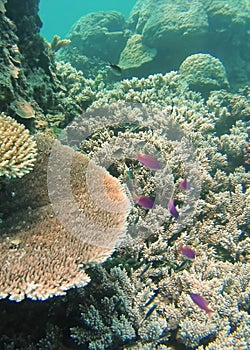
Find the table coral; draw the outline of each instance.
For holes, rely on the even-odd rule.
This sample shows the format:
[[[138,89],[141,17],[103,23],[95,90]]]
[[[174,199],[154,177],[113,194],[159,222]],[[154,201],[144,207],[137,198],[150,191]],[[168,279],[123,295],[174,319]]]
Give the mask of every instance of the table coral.
[[[78,286],[83,286],[90,281],[84,270],[84,265],[89,262],[105,260],[112,252],[115,246],[124,234],[126,224],[125,220],[129,207],[129,203],[117,180],[111,177],[104,169],[97,167],[87,158],[58,143],[54,145],[52,140],[39,136],[38,141],[38,158],[33,172],[19,181],[9,183],[6,187],[4,205],[1,201],[1,211],[4,216],[4,221],[1,225],[0,255],[1,265],[0,274],[1,278],[0,297],[18,301],[22,300],[26,297],[33,299],[46,299],[55,295],[64,295],[66,290]],[[12,201],[8,200],[10,192],[14,193]],[[72,190],[67,187],[71,182]]]

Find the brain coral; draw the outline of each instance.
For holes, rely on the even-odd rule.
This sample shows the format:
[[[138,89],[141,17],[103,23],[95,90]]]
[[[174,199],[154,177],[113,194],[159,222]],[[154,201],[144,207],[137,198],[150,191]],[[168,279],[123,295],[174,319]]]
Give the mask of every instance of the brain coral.
[[[198,91],[204,93],[208,93],[212,90],[216,90],[229,87],[229,86],[225,69],[221,61],[209,54],[205,54],[199,53],[187,57],[181,65],[179,69],[179,72],[185,79],[189,84],[189,87],[193,90]]]
[[[99,262],[104,260],[112,253],[114,246],[124,236],[126,215],[129,209],[129,203],[117,179],[113,178],[102,168],[97,166],[86,157],[66,147],[40,136],[38,140],[38,158],[33,172],[22,178],[8,183],[0,209],[4,216],[0,229],[0,299],[8,297],[12,300],[20,301],[27,297],[33,299],[46,299],[55,295],[63,295],[69,288],[83,286],[90,280],[84,269],[84,265],[90,262]],[[71,190],[68,196],[65,180],[68,172],[70,176],[69,181]],[[57,163],[53,164],[54,158],[50,156],[55,151]],[[10,201],[8,193],[15,193]],[[57,198],[60,202],[60,208],[58,205]],[[55,167],[61,171],[56,172]]]
[[[27,129],[25,129],[24,125],[20,124],[14,119],[2,113],[0,116],[0,142],[1,146],[0,151],[0,176],[5,176],[9,178],[21,177],[31,171],[33,167],[36,157],[36,144],[33,138]]]

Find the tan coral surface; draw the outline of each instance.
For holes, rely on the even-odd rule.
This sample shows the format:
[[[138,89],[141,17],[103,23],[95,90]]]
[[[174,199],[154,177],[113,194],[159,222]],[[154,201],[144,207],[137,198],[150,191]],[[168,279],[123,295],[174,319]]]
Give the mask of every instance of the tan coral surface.
[[[25,126],[19,123],[14,119],[1,112],[0,119],[0,176],[4,176],[10,178],[21,177],[31,171],[35,162],[36,156],[36,144],[33,138],[25,127]]]
[[[85,263],[94,262],[100,262],[106,259],[112,252],[115,246],[124,235],[126,226],[125,221],[129,208],[129,202],[118,181],[107,173],[105,169],[96,166],[87,157],[72,151],[69,147],[63,146],[56,142],[47,141],[43,136],[38,141],[39,150],[37,162],[34,171],[22,179],[10,182],[7,192],[11,190],[14,196],[10,201],[1,204],[1,211],[5,209],[6,217],[0,228],[0,298],[8,297],[13,300],[20,301],[27,297],[33,299],[46,299],[55,295],[62,295],[70,288],[85,285],[90,280],[84,270]],[[67,176],[68,164],[70,168],[71,204],[64,181]],[[51,164],[52,152],[56,152],[58,164]],[[59,170],[57,174],[55,167]]]

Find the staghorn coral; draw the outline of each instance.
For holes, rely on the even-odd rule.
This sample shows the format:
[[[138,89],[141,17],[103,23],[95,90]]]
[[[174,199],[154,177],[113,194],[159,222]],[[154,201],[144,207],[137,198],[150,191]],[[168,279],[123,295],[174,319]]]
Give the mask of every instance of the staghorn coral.
[[[146,78],[140,78],[134,77],[130,79],[124,79],[123,81],[116,83],[112,86],[108,86],[99,91],[96,92],[94,101],[89,108],[89,110],[98,109],[104,105],[116,102],[120,100],[127,102],[140,104],[144,103],[150,106],[154,106],[159,108],[163,108],[167,105],[171,105],[175,104],[176,107],[186,104],[187,107],[191,108],[197,104],[196,109],[203,105],[201,95],[189,90],[188,85],[176,71],[164,74],[158,74],[150,75]]]
[[[177,101],[178,90],[170,84],[173,90],[163,109],[159,110],[155,106],[164,106],[161,93],[153,102],[153,106],[119,102],[108,105],[97,100],[98,109],[94,109],[95,102],[82,117],[76,120],[67,128],[69,141],[91,156],[98,163],[103,164],[132,190],[136,188],[141,194],[152,195],[156,198],[156,208],[148,211],[135,204],[128,218],[128,231],[132,240],[120,248],[112,262],[125,268],[126,281],[120,290],[113,291],[120,302],[104,303],[105,297],[110,298],[108,288],[125,278],[119,275],[116,280],[108,275],[108,280],[104,283],[106,291],[84,303],[82,310],[82,324],[73,330],[73,338],[82,345],[104,349],[122,345],[126,348],[163,348],[168,346],[172,338],[175,349],[180,345],[193,349],[202,344],[224,339],[222,347],[227,345],[224,333],[229,324],[233,326],[228,334],[230,338],[239,329],[240,343],[245,345],[248,332],[249,276],[249,259],[250,243],[249,236],[250,176],[244,167],[242,152],[246,135],[246,124],[244,110],[239,111],[236,119],[232,118],[230,135],[227,123],[217,132],[216,125],[219,121],[218,113],[196,95],[188,94],[188,89],[184,88],[185,94]],[[154,154],[163,166],[160,173],[150,171],[142,167],[133,159],[137,147],[145,153]],[[118,320],[121,312],[126,319],[126,329],[130,329],[130,338],[115,337],[116,328],[111,329],[109,315],[113,309]],[[189,295],[190,291],[206,296],[215,312],[211,319],[195,305]],[[150,97],[154,94],[149,88],[152,80],[161,78],[152,76],[147,80],[133,79],[130,85],[137,83],[138,91],[134,88],[135,95],[142,97],[141,90]],[[192,245],[196,252],[195,262],[186,261],[177,249],[180,244]],[[172,192],[182,220],[173,220],[167,209],[167,200]],[[89,329],[88,320],[98,314],[101,332],[97,338]],[[183,193],[179,187],[180,179],[186,175],[193,187],[191,193]],[[95,288],[95,279],[84,292],[85,301]],[[189,109],[181,104],[189,97]],[[118,90],[113,96],[117,98],[122,92]],[[179,79],[173,72],[170,77]],[[104,339],[109,339],[106,348]],[[112,94],[108,91],[110,102]],[[127,327],[127,320],[132,328]],[[176,103],[178,107],[171,107]]]
[[[224,329],[220,333],[216,340],[209,343],[206,347],[202,346],[198,346],[197,350],[203,350],[232,349],[236,349],[243,350],[248,349],[250,342],[249,329],[250,331],[250,322],[249,315],[243,313],[239,323],[239,324],[234,326],[233,330],[231,324],[225,324]]]
[[[245,122],[249,122],[250,107],[249,100],[249,92],[247,87],[245,91],[235,93],[229,92],[224,90],[211,92],[211,93],[206,103],[210,113],[215,113],[215,120],[217,133],[219,134],[228,132],[231,127],[237,120],[241,120]]]
[[[78,326],[71,329],[73,339],[79,344],[87,345],[89,349],[99,349],[118,348],[127,343],[132,344],[136,341],[137,347],[140,343],[139,339],[144,345],[149,342],[155,346],[161,342],[157,339],[161,336],[167,338],[163,331],[167,326],[166,321],[149,314],[152,305],[147,305],[154,293],[154,284],[149,282],[145,285],[139,280],[130,277],[124,268],[118,267],[114,267],[108,272],[101,268],[95,267],[88,272],[92,275],[95,282],[86,290],[81,292],[81,301],[82,299],[81,311],[82,319]],[[101,288],[98,293],[95,292],[98,284]],[[94,304],[89,305],[89,301]]]
[[[33,137],[32,137],[27,129],[25,129],[24,125],[20,124],[14,119],[2,113],[0,116],[0,136],[1,144],[0,159],[1,157],[0,166],[0,176],[4,176],[10,178],[21,177],[30,172],[33,168],[36,158],[36,144]]]
[[[244,160],[245,164],[249,166],[250,164],[250,138],[249,135],[246,143],[245,144],[245,148],[244,146],[243,152]]]
[[[26,297],[33,299],[46,299],[55,295],[64,295],[66,290],[78,286],[83,286],[90,281],[84,270],[84,265],[90,262],[105,260],[112,252],[115,246],[124,234],[126,216],[129,209],[129,203],[117,180],[113,178],[106,172],[81,154],[72,152],[68,147],[62,146],[58,143],[53,144],[54,140],[38,137],[39,154],[34,171],[21,180],[14,182],[10,182],[6,188],[6,197],[4,207],[1,203],[1,210],[4,214],[4,219],[1,226],[0,245],[1,275],[0,297],[18,301],[22,300]],[[13,200],[9,202],[8,197],[10,190],[14,195]]]
[[[222,166],[222,157],[225,161],[228,156],[228,167],[236,167],[244,164],[243,159],[243,155],[244,149],[243,140],[247,138],[247,125],[249,113],[249,107],[247,91],[242,93],[235,94],[222,90],[212,92],[205,104],[200,94],[190,91],[187,84],[177,72],[171,72],[164,75],[160,74],[151,75],[147,79],[143,78],[137,78],[127,79],[98,91],[94,91],[94,83],[90,89],[94,100],[84,113],[82,119],[88,116],[89,121],[85,131],[91,133],[94,128],[98,128],[100,124],[98,114],[106,114],[101,120],[109,119],[111,115],[117,114],[116,120],[122,119],[122,112],[117,111],[119,107],[114,110],[107,113],[106,109],[108,105],[117,103],[122,105],[124,100],[128,106],[130,103],[132,107],[142,104],[160,109],[168,113],[175,110],[176,116],[176,120],[187,133],[196,147],[207,154],[203,156],[210,158],[210,163],[214,168],[218,167],[218,161]],[[140,113],[131,114],[131,118],[127,120],[132,122],[142,118]],[[234,139],[241,141],[235,145]],[[235,124],[237,120],[239,121],[235,130]],[[224,162],[224,171],[226,167],[226,162]],[[228,132],[232,136],[227,136]],[[229,152],[230,147],[233,152]],[[200,147],[201,142],[203,147]]]

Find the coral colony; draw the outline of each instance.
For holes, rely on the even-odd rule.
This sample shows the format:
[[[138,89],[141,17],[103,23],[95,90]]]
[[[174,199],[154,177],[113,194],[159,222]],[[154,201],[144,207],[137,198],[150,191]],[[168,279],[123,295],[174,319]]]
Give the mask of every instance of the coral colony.
[[[50,44],[38,33],[42,24],[38,14],[38,0],[0,0],[1,66],[0,91],[0,350],[86,349],[95,350],[121,349],[126,350],[209,350],[248,349],[250,342],[249,292],[250,288],[250,214],[249,73],[249,25],[250,11],[246,0],[195,1],[183,0],[173,1],[137,0],[127,20],[122,13],[115,11],[93,12],[82,17],[73,25],[65,40],[55,35]]]

